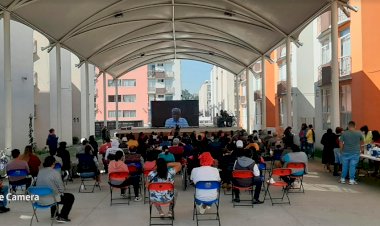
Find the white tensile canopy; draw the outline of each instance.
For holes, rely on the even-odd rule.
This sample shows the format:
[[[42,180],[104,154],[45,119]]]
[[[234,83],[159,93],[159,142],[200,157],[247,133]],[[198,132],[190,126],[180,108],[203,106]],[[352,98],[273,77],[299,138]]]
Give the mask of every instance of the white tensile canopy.
[[[237,75],[251,65],[262,56],[268,54],[288,37],[295,41],[304,27],[319,15],[327,10],[332,1],[326,0],[0,0],[0,9],[9,11],[14,19],[29,26],[45,35],[51,41],[52,46],[57,43],[76,54],[83,61],[87,61],[95,65],[105,72],[117,77],[141,66],[154,62],[172,59],[188,59],[206,62],[223,68]],[[341,0],[344,4],[348,0]]]

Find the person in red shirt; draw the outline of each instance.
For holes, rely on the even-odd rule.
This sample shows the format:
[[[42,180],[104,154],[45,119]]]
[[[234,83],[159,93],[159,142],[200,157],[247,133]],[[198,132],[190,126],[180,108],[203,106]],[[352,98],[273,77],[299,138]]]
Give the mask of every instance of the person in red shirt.
[[[177,162],[181,162],[181,160],[183,156],[184,151],[184,147],[179,145],[181,144],[183,145],[178,138],[174,138],[172,144],[173,142],[173,146],[169,147],[169,152],[173,154],[175,157],[175,161]]]
[[[31,176],[33,177],[37,177],[41,163],[40,159],[35,155],[33,153],[33,149],[31,145],[27,145],[24,150],[24,154],[20,156],[20,159],[26,161],[28,164]]]

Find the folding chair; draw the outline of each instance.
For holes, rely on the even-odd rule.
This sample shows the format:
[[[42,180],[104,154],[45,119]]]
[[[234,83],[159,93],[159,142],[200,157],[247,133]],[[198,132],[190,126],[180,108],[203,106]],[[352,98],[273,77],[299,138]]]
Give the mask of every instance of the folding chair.
[[[140,194],[143,193],[141,192],[143,188],[142,179],[142,175],[141,173],[142,169],[138,167],[135,163],[129,163],[131,164],[127,164],[130,176],[133,177],[139,177],[139,187],[140,185],[139,190]],[[128,190],[129,192],[131,191],[129,190]]]
[[[193,217],[193,221],[195,217],[197,222],[197,226],[199,225],[199,221],[204,221],[217,220],[219,224],[219,226],[221,225],[220,221],[219,210],[220,190],[221,185],[219,181],[200,181],[196,183],[195,187],[196,189],[194,195]],[[216,219],[199,219],[199,215],[200,215],[197,210],[196,205],[203,205],[212,206],[214,203],[216,207],[216,213],[206,213],[202,215],[216,215]],[[213,189],[217,190],[217,197],[215,200],[209,201],[203,201],[196,198],[198,189],[199,190],[213,190]]]
[[[80,179],[81,179],[81,183],[79,189],[79,193],[93,193],[95,189],[95,187],[98,187],[100,191],[101,189],[99,182],[95,179],[96,175],[95,172],[81,172],[83,173],[79,173]],[[88,181],[92,181],[90,180],[95,180],[95,182],[93,185],[87,184],[84,182]],[[87,190],[86,186],[92,186],[92,190],[90,191],[84,191]]]
[[[13,190],[16,191],[17,187],[21,187],[21,189],[24,185],[26,188],[27,183],[26,181],[22,182],[22,183],[18,181],[11,181],[11,179],[15,177],[19,178],[24,177],[21,179],[20,180],[28,178],[29,174],[27,170],[25,169],[14,169],[16,170],[11,170],[7,171],[7,175],[9,180],[9,183],[11,191],[12,192]],[[32,184],[32,178],[30,178],[31,182]]]
[[[306,164],[301,162],[292,162],[287,164],[287,168],[290,168],[292,171],[292,175],[291,173],[290,178],[295,179],[297,182],[298,180],[299,186],[297,187],[290,186],[288,193],[303,193],[305,192],[303,184],[303,175],[305,174]],[[291,191],[293,190],[299,190],[297,191]]]
[[[267,194],[269,194],[270,199],[273,207],[274,204],[284,204],[288,203],[290,206],[290,200],[288,194],[289,187],[287,183],[283,181],[275,181],[277,182],[270,184],[272,183],[267,182],[267,188],[264,197],[265,200]],[[277,169],[273,169],[272,171],[272,175],[270,176],[280,176],[278,177],[290,176],[292,172],[292,170],[288,168],[279,168]],[[282,187],[282,191],[283,193],[281,198],[278,197],[274,198],[271,196],[270,189],[271,186],[278,187]],[[288,201],[289,202],[283,202],[283,200],[285,196],[287,197]],[[282,202],[273,202],[273,200],[279,200],[277,199],[281,199]]]
[[[254,175],[252,171],[248,170],[234,170],[232,173],[232,197],[233,207],[237,206],[252,206],[253,209],[253,184],[251,186],[245,187],[239,186],[234,183],[234,180],[243,180],[241,179],[247,180],[251,180],[252,182],[253,183]],[[248,191],[250,193],[251,197],[251,199],[249,200],[240,200],[240,202],[249,201],[250,203],[249,205],[247,204],[236,204],[236,202],[234,200],[234,190],[244,191]]]
[[[172,217],[165,217],[170,220],[169,223],[152,223],[152,219],[165,219],[166,218],[159,217],[153,217],[152,214],[152,209],[153,205],[165,206],[169,206],[171,204],[175,205],[175,200],[174,196],[172,201],[167,202],[157,202],[150,199],[150,193],[153,192],[170,192],[174,193],[174,184],[173,184],[169,182],[153,182],[155,183],[150,183],[148,186],[149,203],[150,213],[149,225],[171,225],[173,226],[174,222],[174,206],[173,208]]]
[[[27,190],[29,195],[34,195],[39,197],[39,200],[42,200],[40,199],[51,201],[50,203],[40,203],[40,201],[39,201],[31,200],[32,203],[33,213],[30,223],[30,226],[31,226],[33,222],[33,218],[35,217],[37,222],[39,222],[36,212],[37,209],[49,209],[49,211],[51,207],[56,206],[56,210],[54,214],[56,217],[59,209],[58,203],[56,200],[54,191],[51,188],[47,187],[31,187]],[[53,225],[55,218],[51,218],[51,225]]]
[[[122,202],[113,203],[113,200],[117,200],[113,198],[113,188],[117,188],[122,189],[122,188],[129,189],[129,185],[123,186],[121,186],[121,183],[125,181],[125,180],[129,178],[129,172],[114,172],[109,174],[109,179],[108,183],[110,186],[110,195],[111,195],[110,199],[110,203],[111,207],[113,204],[130,204],[130,195],[128,199],[128,203]],[[126,198],[118,198],[118,199],[122,199],[124,200]]]
[[[143,200],[144,198],[143,202],[145,205],[147,200],[148,202],[149,198],[147,195],[148,195],[148,194],[146,185],[148,176],[151,171],[152,173],[152,170],[144,170],[143,175]]]
[[[265,181],[266,177],[267,167],[266,163],[259,163],[258,166],[260,173],[260,177],[263,185],[262,190],[265,190]]]

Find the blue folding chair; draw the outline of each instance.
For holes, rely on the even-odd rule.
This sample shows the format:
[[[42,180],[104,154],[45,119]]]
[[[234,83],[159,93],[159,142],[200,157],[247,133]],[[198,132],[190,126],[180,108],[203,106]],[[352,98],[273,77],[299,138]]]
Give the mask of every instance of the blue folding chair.
[[[11,170],[7,171],[7,175],[9,180],[9,184],[11,189],[12,192],[12,190],[16,191],[16,188],[19,187],[26,186],[28,183],[25,181],[21,183],[19,181],[15,181],[11,179],[15,177],[24,179],[27,178],[29,174],[27,170],[25,169],[14,169],[16,170]],[[18,179],[20,180],[22,179]]]
[[[219,226],[221,225],[219,213],[219,211],[220,189],[221,185],[219,181],[200,181],[196,183],[195,188],[196,188],[194,196],[193,217],[193,221],[195,218],[197,222],[197,226],[199,225],[199,221],[204,221],[217,220],[219,224]],[[200,212],[199,214],[196,208],[196,205],[201,205],[212,206],[214,203],[216,207],[216,212],[214,213],[206,213],[202,215],[216,215],[215,219],[206,218],[208,219],[199,219]],[[197,190],[213,190],[216,189],[217,191],[217,198],[214,200],[210,201],[206,201],[200,200],[196,198],[197,194]]]
[[[79,173],[80,179],[81,179],[81,183],[79,189],[79,193],[93,193],[95,189],[95,187],[98,187],[100,191],[101,189],[100,185],[98,181],[96,181],[95,176],[96,178],[96,173],[94,172],[81,172],[83,173]],[[92,181],[90,180],[95,180],[95,183],[92,185],[84,183],[87,181]],[[84,191],[87,190],[86,186],[92,186],[92,190],[90,191]]]
[[[56,207],[56,212],[55,210],[54,216],[58,216],[57,215],[59,208],[57,200],[56,201],[54,190],[48,187],[31,187],[27,190],[29,195],[34,195],[39,197],[39,201],[31,200],[32,203],[33,213],[30,223],[30,226],[32,226],[33,218],[35,217],[37,222],[39,222],[36,212],[37,209],[49,209],[54,206]],[[55,218],[51,218],[51,225],[53,225]],[[42,200],[46,201],[46,203],[41,203],[41,199]]]

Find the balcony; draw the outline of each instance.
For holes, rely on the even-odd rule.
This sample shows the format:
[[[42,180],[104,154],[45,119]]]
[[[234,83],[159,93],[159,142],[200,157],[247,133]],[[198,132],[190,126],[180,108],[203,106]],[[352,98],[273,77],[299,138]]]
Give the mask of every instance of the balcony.
[[[174,72],[157,71],[148,71],[148,78],[153,79],[165,79],[174,78]]]
[[[352,68],[352,64],[351,56],[344,56],[339,58],[339,62],[340,78],[349,76],[350,78]]]
[[[155,93],[156,92],[156,88],[154,87],[148,87],[148,93]]]
[[[170,87],[168,88],[167,86],[166,91],[166,93],[175,93],[175,88],[174,87]]]
[[[262,95],[261,90],[256,90],[254,93],[254,101],[261,101],[262,99]]]
[[[280,96],[286,95],[287,91],[286,85],[286,81],[279,81],[277,84],[277,95]]]
[[[149,87],[148,89],[148,93],[152,94],[153,93],[161,95],[166,94],[173,94],[175,93],[175,89],[174,87],[166,88],[161,88]]]
[[[338,11],[338,23],[339,25],[343,24],[351,19],[349,18],[351,17],[347,17],[347,15],[340,9]],[[348,13],[351,11],[347,10]]]
[[[340,80],[349,79],[351,78],[352,65],[351,64],[352,61],[350,56],[339,57],[339,74]],[[331,67],[331,63],[329,63],[319,66],[318,83],[317,81],[318,86],[330,85],[331,83],[332,74]]]

